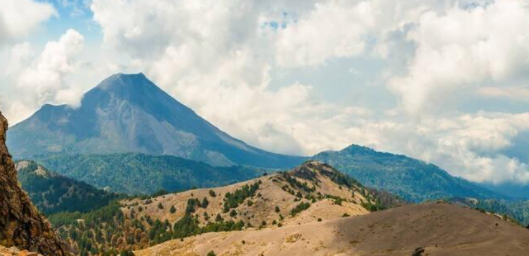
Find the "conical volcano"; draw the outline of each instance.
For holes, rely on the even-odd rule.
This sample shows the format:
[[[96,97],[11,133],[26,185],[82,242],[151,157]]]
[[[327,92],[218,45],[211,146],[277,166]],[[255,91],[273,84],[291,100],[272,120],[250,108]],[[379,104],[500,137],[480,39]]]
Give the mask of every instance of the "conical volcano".
[[[302,162],[304,158],[276,154],[260,150],[230,136],[207,121],[166,93],[141,74],[116,74],[106,79],[84,95],[80,107],[75,108],[65,105],[56,106],[46,105],[29,118],[13,127],[10,133],[8,144],[15,157],[25,158],[53,154],[97,154],[134,152],[155,155],[171,155],[204,162],[215,165],[245,165],[270,168],[285,168],[294,166]]]

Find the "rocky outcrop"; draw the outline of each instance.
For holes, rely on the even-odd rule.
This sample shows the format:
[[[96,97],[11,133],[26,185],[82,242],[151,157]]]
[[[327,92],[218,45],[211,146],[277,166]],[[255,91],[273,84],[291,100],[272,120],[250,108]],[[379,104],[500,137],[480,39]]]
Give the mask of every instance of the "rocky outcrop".
[[[50,224],[44,216],[40,214],[31,201],[28,195],[22,190],[17,178],[15,166],[6,146],[6,132],[8,128],[8,122],[0,112],[0,245],[7,247],[11,247],[15,246],[21,249],[38,252],[44,255],[60,256],[69,254],[65,247],[57,237]]]
[[[30,252],[26,250],[21,250],[16,247],[7,248],[2,246],[0,246],[0,256],[42,256],[42,254],[39,254],[34,252]]]

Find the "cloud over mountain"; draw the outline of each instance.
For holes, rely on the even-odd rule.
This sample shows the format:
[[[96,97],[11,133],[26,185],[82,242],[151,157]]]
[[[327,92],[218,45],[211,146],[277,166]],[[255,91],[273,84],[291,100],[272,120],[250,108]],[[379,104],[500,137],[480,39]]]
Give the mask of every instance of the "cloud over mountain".
[[[91,14],[86,23],[98,25],[94,29],[101,33],[98,44],[86,46],[78,54],[68,55],[68,62],[73,68],[78,57],[90,64],[70,73],[61,73],[62,83],[56,83],[41,100],[56,103],[70,103],[79,101],[81,94],[91,85],[116,72],[144,72],[165,90],[217,126],[252,145],[276,152],[310,155],[326,149],[340,149],[352,143],[362,144],[386,151],[401,153],[432,162],[457,175],[476,181],[500,181],[527,182],[527,160],[510,150],[514,145],[521,149],[519,137],[529,130],[526,124],[529,103],[520,96],[525,92],[529,51],[526,43],[529,36],[529,8],[524,0],[410,0],[404,1],[382,0],[310,0],[278,1],[210,0],[202,1],[94,0],[85,13]],[[38,107],[30,102],[9,101],[3,96],[3,107],[11,119],[20,120]],[[41,52],[22,43],[11,51],[11,59],[23,58],[28,49]],[[33,84],[43,83],[39,78]]]

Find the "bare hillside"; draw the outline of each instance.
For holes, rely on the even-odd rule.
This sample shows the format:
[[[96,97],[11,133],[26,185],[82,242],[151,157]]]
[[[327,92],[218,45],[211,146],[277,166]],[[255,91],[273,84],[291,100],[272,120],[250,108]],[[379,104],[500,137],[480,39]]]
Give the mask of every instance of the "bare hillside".
[[[137,199],[122,202],[124,212],[126,216],[133,215],[135,219],[148,216],[163,221],[168,220],[171,224],[181,219],[187,214],[192,214],[202,226],[219,218],[226,221],[244,222],[245,226],[254,227],[277,225],[295,225],[348,216],[364,215],[377,207],[382,207],[371,193],[360,184],[326,165],[312,160],[289,172],[273,174],[245,182],[224,187],[209,189],[201,189],[166,195],[146,200]]]
[[[339,172],[327,165],[314,161],[310,161],[288,172],[275,173],[244,182],[222,187],[207,189],[198,189],[146,198],[127,199],[90,213],[62,215],[55,222],[60,224],[59,232],[76,252],[91,250],[93,255],[102,252],[126,251],[143,249],[173,239],[180,239],[204,233],[263,229],[269,227],[295,226],[351,216],[361,216],[400,202],[390,194],[377,192],[364,187],[355,180]]]
[[[504,221],[495,216],[470,209],[443,203],[429,203],[421,205],[404,206],[361,216],[335,219],[279,228],[275,227],[262,230],[253,230],[224,233],[210,233],[179,240],[174,240],[143,250],[135,252],[135,255],[144,256],[165,255],[169,256],[184,255],[205,255],[212,251],[217,255],[286,255],[290,256],[303,255],[422,255],[480,256],[485,255],[529,255],[529,231],[510,222]]]

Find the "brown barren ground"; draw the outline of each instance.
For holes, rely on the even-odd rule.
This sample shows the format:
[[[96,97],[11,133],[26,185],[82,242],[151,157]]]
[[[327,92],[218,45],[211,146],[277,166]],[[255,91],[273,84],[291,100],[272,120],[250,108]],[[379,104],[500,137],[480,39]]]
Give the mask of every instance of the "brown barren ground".
[[[174,240],[134,253],[138,256],[154,256],[205,255],[212,250],[217,255],[268,255],[272,256],[339,255],[402,255],[410,256],[418,248],[424,248],[422,255],[478,256],[489,255],[499,256],[504,255],[529,255],[529,230],[507,221],[500,220],[496,216],[483,213],[471,209],[459,207],[444,203],[427,203],[429,204],[404,206],[361,216],[333,219],[320,222],[274,228],[223,233],[209,233],[180,240]]]

